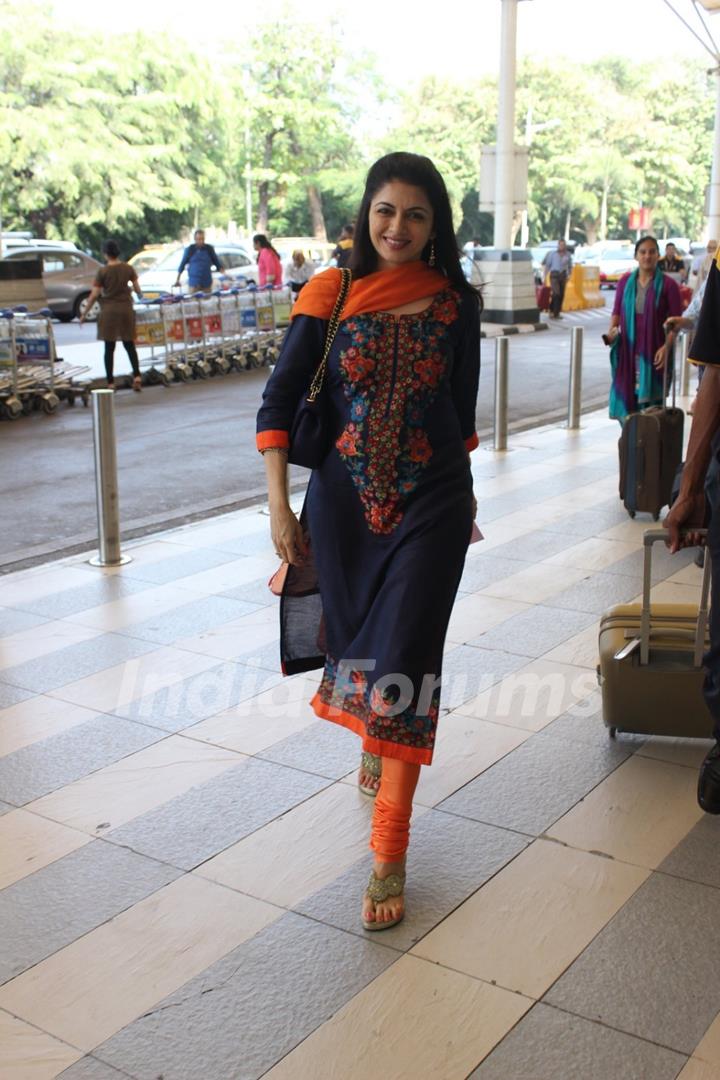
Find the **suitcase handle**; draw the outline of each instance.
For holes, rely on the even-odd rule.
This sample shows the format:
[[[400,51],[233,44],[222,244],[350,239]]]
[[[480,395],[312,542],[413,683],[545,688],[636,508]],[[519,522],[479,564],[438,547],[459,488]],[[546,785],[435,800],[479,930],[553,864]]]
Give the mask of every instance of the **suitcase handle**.
[[[686,641],[691,640],[696,641],[696,630],[677,628],[672,630],[664,628],[655,630],[651,628],[650,635],[651,644],[654,639],[666,642]],[[624,633],[627,643],[612,657],[616,661],[621,661],[632,655],[641,646],[641,639],[628,630]],[[694,654],[694,666],[699,668],[700,664],[696,660]]]
[[[651,633],[650,620],[651,563],[653,545],[658,542],[666,542],[669,534],[664,528],[654,530],[646,530],[643,537],[644,555],[643,596],[641,614],[640,641],[640,664],[646,666],[649,662],[649,654]],[[710,585],[710,559],[706,556],[704,566],[699,610],[695,637],[694,666],[701,667],[704,650],[706,630],[708,618],[708,601]],[[706,539],[707,530],[693,530]],[[688,529],[681,532],[686,535]]]
[[[671,348],[666,350],[665,364],[663,370],[663,396],[662,407],[663,411],[667,411],[667,398],[669,391],[669,382],[668,375],[670,366],[672,366],[672,408],[676,409],[676,373],[674,359],[674,339]],[[664,340],[667,347],[668,331],[664,326]]]
[[[635,652],[640,645],[640,638],[635,637],[619,651],[615,653],[613,659],[616,661],[622,661]]]

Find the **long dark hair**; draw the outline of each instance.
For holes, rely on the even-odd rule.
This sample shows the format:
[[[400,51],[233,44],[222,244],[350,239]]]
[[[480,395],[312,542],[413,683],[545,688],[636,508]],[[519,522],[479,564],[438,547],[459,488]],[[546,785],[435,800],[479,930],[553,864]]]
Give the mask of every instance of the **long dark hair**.
[[[420,188],[425,192],[433,211],[435,266],[459,292],[473,295],[479,300],[479,293],[469,284],[462,270],[452,219],[452,212],[445,182],[434,164],[428,157],[408,152],[394,152],[381,158],[372,165],[367,175],[365,189],[357,216],[352,253],[349,264],[355,278],[361,278],[376,271],[378,255],[370,239],[369,216],[372,200],[382,187],[394,179]],[[429,261],[431,246],[429,241],[421,255],[422,260]]]
[[[271,250],[277,258],[280,258],[279,254],[275,248],[274,248],[265,234],[255,234],[253,238],[253,244],[257,243],[262,248]]]

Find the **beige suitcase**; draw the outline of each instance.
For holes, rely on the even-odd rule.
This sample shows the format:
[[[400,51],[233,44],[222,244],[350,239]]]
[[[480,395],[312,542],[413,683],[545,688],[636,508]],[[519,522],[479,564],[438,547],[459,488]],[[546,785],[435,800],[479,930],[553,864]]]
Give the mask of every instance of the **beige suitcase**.
[[[710,578],[710,559],[706,556],[700,606],[665,604],[650,606],[652,544],[667,540],[667,530],[647,530],[644,537],[643,603],[617,605],[606,612],[600,623],[598,680],[602,690],[603,720],[612,737],[621,732],[693,738],[712,738],[713,722],[702,695],[704,676],[702,658],[707,646],[707,612]]]

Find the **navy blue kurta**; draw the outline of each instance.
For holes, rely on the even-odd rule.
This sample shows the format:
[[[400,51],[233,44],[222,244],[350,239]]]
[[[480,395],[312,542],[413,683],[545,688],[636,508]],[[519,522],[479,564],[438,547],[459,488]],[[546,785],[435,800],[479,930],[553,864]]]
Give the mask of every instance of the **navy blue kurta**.
[[[302,568],[291,568],[281,608],[283,669],[288,673],[325,665],[322,682],[312,704],[318,714],[356,731],[368,751],[422,764],[431,762],[438,718],[442,656],[447,627],[462,571],[472,525],[472,485],[468,452],[476,446],[475,413],[480,361],[480,324],[478,300],[446,288],[422,313],[397,317],[383,312],[357,314],[341,322],[329,358],[324,392],[328,394],[334,433],[331,448],[321,467],[312,472],[302,516],[313,558]],[[300,396],[306,391],[321,356],[327,322],[303,314],[293,319],[274,372],[267,384],[258,418],[258,444],[284,446]]]

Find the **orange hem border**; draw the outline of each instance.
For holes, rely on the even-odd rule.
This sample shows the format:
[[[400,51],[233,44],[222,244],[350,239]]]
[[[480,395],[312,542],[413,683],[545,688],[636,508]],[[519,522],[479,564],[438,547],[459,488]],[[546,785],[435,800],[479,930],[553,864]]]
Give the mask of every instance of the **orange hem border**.
[[[336,723],[352,731],[361,737],[364,750],[377,755],[421,765],[430,765],[432,761],[433,751],[429,750],[406,746],[368,736],[363,722],[357,717],[347,712],[328,705],[320,698],[319,694],[315,694],[310,703],[317,716]]]
[[[466,450],[470,453],[479,446],[479,437],[476,431],[472,436],[464,440]]]
[[[266,449],[273,448],[288,449],[290,445],[289,435],[288,431],[271,429],[256,433],[256,444],[258,451],[262,451]]]

